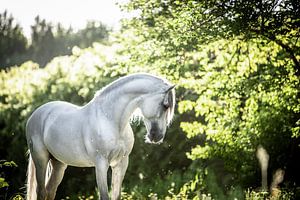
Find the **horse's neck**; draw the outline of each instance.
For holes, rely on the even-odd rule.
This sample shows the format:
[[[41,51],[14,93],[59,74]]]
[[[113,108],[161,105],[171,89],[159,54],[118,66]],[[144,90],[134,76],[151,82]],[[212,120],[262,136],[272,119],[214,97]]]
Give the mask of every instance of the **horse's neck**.
[[[149,81],[137,80],[135,81],[129,82],[109,92],[103,91],[104,96],[100,93],[95,99],[95,103],[97,104],[97,108],[101,111],[101,113],[107,117],[112,123],[116,123],[117,127],[118,125],[121,132],[128,123],[132,114],[136,110],[138,106],[142,96],[154,91],[153,87]],[[111,90],[108,87],[107,90]]]

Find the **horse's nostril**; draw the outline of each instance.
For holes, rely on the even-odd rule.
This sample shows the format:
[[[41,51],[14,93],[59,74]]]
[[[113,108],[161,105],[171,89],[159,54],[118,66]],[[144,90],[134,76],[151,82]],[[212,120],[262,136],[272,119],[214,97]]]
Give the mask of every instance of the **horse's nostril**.
[[[151,129],[149,136],[150,141],[155,142],[159,142],[163,137],[163,135],[156,131],[152,131]]]

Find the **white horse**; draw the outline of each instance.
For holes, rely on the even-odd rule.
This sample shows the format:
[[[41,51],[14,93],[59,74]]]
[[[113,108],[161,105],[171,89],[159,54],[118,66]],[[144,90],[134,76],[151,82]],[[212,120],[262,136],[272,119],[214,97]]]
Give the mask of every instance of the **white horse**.
[[[109,199],[107,181],[107,173],[109,166],[112,168],[112,199],[120,199],[121,186],[128,164],[128,157],[132,149],[134,142],[134,138],[132,130],[130,126],[130,119],[136,109],[140,109],[147,131],[146,138],[146,142],[156,143],[160,143],[164,138],[167,126],[172,119],[174,113],[175,95],[174,86],[165,80],[161,78],[148,74],[134,74],[118,79],[96,93],[95,97],[87,105],[80,107],[66,102],[56,101],[47,103],[35,110],[28,120],[26,127],[26,136],[30,154],[28,167],[27,190],[27,199],[50,200],[54,199],[57,188],[63,178],[64,172],[68,165],[80,167],[95,167],[97,184],[100,192],[100,199],[104,200]]]

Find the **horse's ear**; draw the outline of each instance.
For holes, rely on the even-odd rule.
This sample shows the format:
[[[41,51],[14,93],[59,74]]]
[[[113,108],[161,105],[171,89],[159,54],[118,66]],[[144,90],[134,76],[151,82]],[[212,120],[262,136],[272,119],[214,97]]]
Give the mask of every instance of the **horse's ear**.
[[[169,87],[165,92],[166,96],[165,94],[163,105],[164,103],[164,107],[169,108],[171,104],[170,99],[170,97],[169,92],[177,85],[173,85]]]
[[[167,93],[173,89],[176,85],[173,85],[169,87],[165,92],[166,93]]]

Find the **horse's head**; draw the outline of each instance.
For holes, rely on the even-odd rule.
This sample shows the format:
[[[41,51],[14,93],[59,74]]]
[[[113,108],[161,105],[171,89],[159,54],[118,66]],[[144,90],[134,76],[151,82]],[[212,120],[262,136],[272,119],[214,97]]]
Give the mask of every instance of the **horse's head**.
[[[174,114],[175,100],[175,95],[174,86],[169,86],[163,90],[156,93],[147,94],[143,99],[142,103],[140,107],[141,111],[142,111],[144,123],[147,129],[146,142],[153,143],[160,143],[163,141],[166,131],[167,126],[169,125],[172,119]]]

